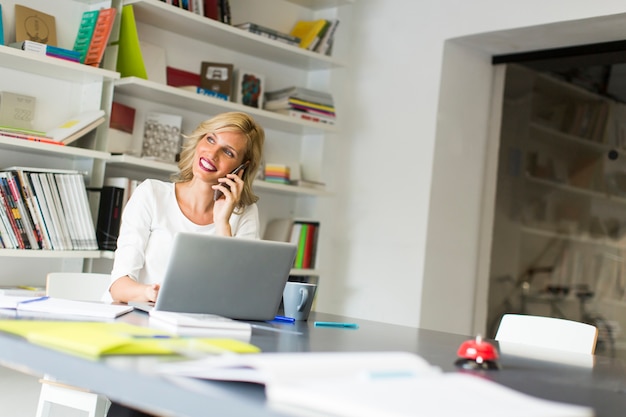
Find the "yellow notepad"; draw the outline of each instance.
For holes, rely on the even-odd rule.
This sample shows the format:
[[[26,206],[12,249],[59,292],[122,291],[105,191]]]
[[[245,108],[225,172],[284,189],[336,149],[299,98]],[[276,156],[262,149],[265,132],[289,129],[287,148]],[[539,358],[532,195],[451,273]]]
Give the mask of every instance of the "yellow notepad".
[[[79,355],[94,358],[106,355],[167,355],[176,354],[182,351],[189,352],[199,352],[222,353],[226,352],[247,353],[256,353],[260,351],[258,347],[238,340],[222,338],[178,337],[170,333],[126,323],[92,322],[27,321],[19,320],[0,320],[0,330],[20,335],[33,343]]]

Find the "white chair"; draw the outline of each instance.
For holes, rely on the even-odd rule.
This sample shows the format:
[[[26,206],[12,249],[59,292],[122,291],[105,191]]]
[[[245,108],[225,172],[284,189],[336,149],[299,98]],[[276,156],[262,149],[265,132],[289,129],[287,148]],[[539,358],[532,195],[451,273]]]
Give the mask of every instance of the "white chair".
[[[104,396],[57,382],[47,376],[41,380],[41,387],[36,416],[45,417],[49,416],[55,404],[86,412],[88,417],[105,417],[111,402]],[[104,293],[108,289],[110,282],[110,274],[56,272],[47,274],[46,285],[46,292],[48,296],[83,301],[99,301]]]
[[[495,337],[499,344],[501,353],[532,358],[554,362],[560,362],[589,368],[593,366],[594,360],[593,354],[595,350],[598,331],[594,325],[559,318],[535,316],[531,315],[505,314],[502,318]]]

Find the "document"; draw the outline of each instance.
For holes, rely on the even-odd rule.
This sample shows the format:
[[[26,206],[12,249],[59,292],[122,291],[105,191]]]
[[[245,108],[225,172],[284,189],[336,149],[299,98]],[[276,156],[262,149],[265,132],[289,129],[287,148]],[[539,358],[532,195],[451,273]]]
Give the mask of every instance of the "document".
[[[593,417],[595,412],[591,408],[545,400],[524,394],[479,376],[462,373],[445,373],[417,355],[405,352],[366,352],[306,353],[267,353],[213,357],[198,360],[163,364],[159,368],[159,372],[198,378],[259,383],[264,384],[269,407],[299,415],[330,415],[340,417],[405,417],[428,416],[501,417]]]
[[[244,341],[249,341],[252,333],[252,327],[250,323],[238,321],[218,315],[210,314],[182,313],[156,310],[150,310],[150,316],[149,325],[154,328],[166,330],[180,336],[226,337]]]
[[[120,322],[79,322],[23,320],[0,320],[0,330],[22,336],[32,343],[90,358],[96,358],[108,355],[168,355],[184,353],[207,353],[220,354],[228,352],[243,353],[258,353],[261,349],[251,344],[236,340],[224,338],[188,338],[178,337],[170,333],[149,328]]]
[[[133,310],[133,306],[111,304],[96,302],[80,301],[49,297],[45,296],[39,297],[0,296],[0,308],[14,309],[18,311],[43,313],[47,313],[56,315],[75,316],[112,319],[129,312]]]

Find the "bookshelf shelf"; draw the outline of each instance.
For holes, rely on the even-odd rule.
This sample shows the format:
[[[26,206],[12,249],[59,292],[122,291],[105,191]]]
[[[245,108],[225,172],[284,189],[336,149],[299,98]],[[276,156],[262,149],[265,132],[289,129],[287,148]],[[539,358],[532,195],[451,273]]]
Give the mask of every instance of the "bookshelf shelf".
[[[295,269],[295,268],[290,270],[290,276],[319,276],[320,274],[319,270],[313,269]]]
[[[107,160],[110,158],[110,153],[70,146],[62,146],[58,145],[41,143],[25,140],[0,137],[0,149],[5,150],[15,150],[23,152],[27,152],[44,156],[47,155],[56,155],[70,159]]]
[[[328,69],[344,67],[346,65],[334,58],[309,51],[293,46],[284,44],[252,34],[240,29],[174,7],[158,0],[126,0],[123,4],[132,4],[136,20],[152,26],[164,28],[183,36],[204,42],[208,42],[212,39],[219,39],[220,46],[238,53],[249,55],[296,68],[310,70]]]
[[[25,258],[76,258],[80,259],[99,258],[101,257],[101,251],[83,251],[75,250],[71,251],[51,250],[40,250],[18,249],[4,249],[0,249],[0,257]]]
[[[0,45],[0,61],[3,67],[10,68],[15,71],[30,73],[60,80],[84,83],[110,81],[120,78],[120,74],[116,72],[104,69],[97,68],[60,59],[37,54],[2,45]]]
[[[605,144],[596,142],[573,135],[565,133],[551,127],[544,126],[536,122],[530,122],[530,134],[547,138],[557,141],[561,141],[564,146],[576,146],[590,151],[594,151],[599,153],[613,150],[616,148]]]
[[[314,10],[324,10],[324,9],[337,7],[345,5],[353,5],[356,0],[287,0],[288,2],[300,5],[308,8]]]
[[[298,134],[305,134],[323,132],[337,132],[336,126],[299,120],[283,115],[238,104],[233,102],[221,100],[187,91],[182,89],[135,77],[126,77],[115,81],[115,93],[134,97],[155,103],[162,103],[179,109],[210,114],[216,114],[227,111],[241,111],[251,114],[265,129],[273,129],[287,133]]]
[[[260,180],[254,180],[254,187],[258,189],[272,192],[280,194],[291,195],[305,195],[312,196],[327,197],[332,195],[331,193],[325,190],[307,187],[279,184],[272,183]]]
[[[564,232],[548,231],[548,230],[527,226],[521,226],[520,230],[525,234],[543,237],[553,239],[557,239],[594,245],[620,249],[626,249],[626,244],[607,238],[591,237],[587,235],[575,235],[570,233]]]
[[[116,165],[124,166],[150,173],[163,173],[170,174],[178,171],[177,165],[173,164],[127,155],[111,155],[110,159],[107,161],[107,165],[115,166]]]

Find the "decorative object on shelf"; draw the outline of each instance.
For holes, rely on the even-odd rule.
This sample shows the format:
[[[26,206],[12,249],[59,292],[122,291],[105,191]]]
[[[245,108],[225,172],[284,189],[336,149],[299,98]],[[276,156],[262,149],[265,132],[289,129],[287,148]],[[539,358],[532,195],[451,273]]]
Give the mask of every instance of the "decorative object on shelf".
[[[297,37],[272,29],[250,22],[238,24],[234,26],[248,32],[252,33],[290,45],[299,46],[301,39]]]
[[[24,129],[32,129],[32,120],[34,119],[36,106],[37,97],[6,91],[2,91],[0,94],[0,126]]]
[[[114,101],[112,103],[110,116],[109,127],[107,142],[107,151],[113,153],[118,153],[122,154],[127,153],[132,150],[133,134],[135,118],[135,108]]]
[[[16,34],[15,41],[18,42],[28,40],[54,46],[57,46],[56,28],[55,17],[37,10],[24,6],[15,4],[15,28]]]
[[[182,116],[155,112],[148,112],[145,119],[143,140],[142,147],[142,157],[155,159],[170,163],[176,162],[178,154],[180,150],[180,145],[182,122]]]
[[[119,44],[116,70],[124,77],[134,76],[139,78],[148,79],[147,71],[144,64],[139,41],[133,7],[132,4],[123,6],[121,16],[119,39]]]
[[[166,68],[166,73],[167,85],[175,87],[181,87],[192,86],[196,87],[200,86],[201,79],[199,74],[168,66]]]
[[[200,81],[200,85],[203,89],[219,93],[226,96],[228,101],[232,95],[232,88],[233,64],[227,63],[216,63],[203,61],[201,64]]]
[[[236,85],[236,102],[248,106],[261,109],[263,108],[264,88],[264,76],[251,71],[240,69],[239,68]]]

